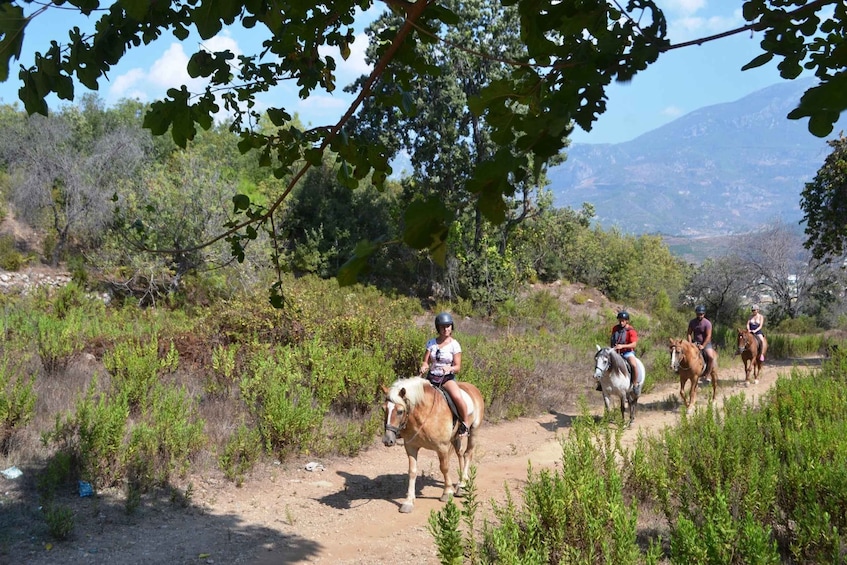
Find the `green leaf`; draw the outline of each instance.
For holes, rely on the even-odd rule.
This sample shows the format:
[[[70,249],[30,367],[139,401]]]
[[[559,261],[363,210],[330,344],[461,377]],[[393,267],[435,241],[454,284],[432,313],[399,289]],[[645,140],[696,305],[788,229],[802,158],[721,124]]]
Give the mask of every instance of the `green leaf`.
[[[247,210],[250,206],[250,200],[249,196],[242,194],[237,194],[232,197],[232,199],[234,206],[234,210],[236,213],[240,211]]]
[[[415,249],[424,249],[437,250],[446,240],[449,223],[452,219],[452,214],[437,197],[432,196],[423,202],[417,200],[409,205],[404,216],[405,229],[403,237],[405,243]]]
[[[304,151],[304,157],[307,162],[313,166],[318,166],[322,163],[323,151],[319,148],[310,148]]]
[[[368,262],[370,258],[379,247],[371,241],[363,240],[357,244],[352,256],[343,264],[339,270],[336,278],[341,286],[350,286],[356,283],[359,275],[363,273],[368,267]]]
[[[269,118],[274,125],[278,127],[283,126],[287,122],[291,120],[291,116],[283,109],[279,108],[268,108],[267,113]]]
[[[744,71],[754,68],[759,67],[769,62],[773,59],[773,53],[763,53],[755,58],[745,65],[743,66],[741,70]]]
[[[148,12],[151,4],[149,0],[120,0],[119,5],[126,11],[129,16],[138,21],[143,21]]]
[[[29,20],[23,17],[23,7],[5,2],[0,5],[0,50],[0,82],[5,82],[9,77],[10,60],[13,58],[19,60],[26,26]]]

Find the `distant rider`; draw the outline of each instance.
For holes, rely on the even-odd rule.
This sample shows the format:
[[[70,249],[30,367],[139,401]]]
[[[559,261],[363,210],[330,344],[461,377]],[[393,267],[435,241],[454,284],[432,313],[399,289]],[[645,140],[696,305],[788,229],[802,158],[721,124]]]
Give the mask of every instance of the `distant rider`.
[[[706,362],[705,372],[706,376],[711,374],[711,368],[715,361],[715,351],[712,344],[712,323],[705,317],[706,309],[704,305],[697,305],[695,308],[696,317],[690,321],[688,325],[687,336],[688,341],[693,342],[701,352]],[[707,376],[705,381],[710,382],[711,379]]]
[[[767,341],[762,331],[764,324],[764,316],[760,313],[758,304],[753,304],[751,308],[751,315],[747,322],[747,328],[756,338],[759,343],[759,361],[764,363],[767,349]]]
[[[630,316],[626,310],[618,312],[617,316],[618,324],[612,328],[610,347],[626,359],[630,366],[631,370],[631,388],[635,387],[638,379],[637,368],[637,359],[634,351],[638,341],[638,336],[636,331],[630,323]]]

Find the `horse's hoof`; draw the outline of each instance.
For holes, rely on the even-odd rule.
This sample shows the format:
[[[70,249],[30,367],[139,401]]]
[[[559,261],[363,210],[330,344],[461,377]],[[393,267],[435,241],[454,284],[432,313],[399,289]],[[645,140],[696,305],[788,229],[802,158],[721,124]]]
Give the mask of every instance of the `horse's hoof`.
[[[405,503],[400,507],[399,511],[402,513],[411,513],[414,507],[412,503]]]

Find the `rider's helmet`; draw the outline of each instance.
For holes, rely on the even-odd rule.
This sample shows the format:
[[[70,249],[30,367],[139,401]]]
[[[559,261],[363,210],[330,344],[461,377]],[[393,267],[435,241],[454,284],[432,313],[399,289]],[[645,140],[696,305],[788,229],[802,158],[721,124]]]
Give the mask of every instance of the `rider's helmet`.
[[[439,326],[454,326],[454,322],[452,317],[449,313],[443,312],[437,315],[435,319],[435,326],[437,331]]]
[[[701,305],[697,305],[695,308],[695,313],[698,314],[702,313],[705,314],[706,310],[705,306]]]
[[[619,311],[617,315],[617,319],[620,320],[627,320],[627,322],[630,318],[629,312],[625,311]]]
[[[759,307],[758,304],[753,304],[751,308],[751,311],[759,311]]]

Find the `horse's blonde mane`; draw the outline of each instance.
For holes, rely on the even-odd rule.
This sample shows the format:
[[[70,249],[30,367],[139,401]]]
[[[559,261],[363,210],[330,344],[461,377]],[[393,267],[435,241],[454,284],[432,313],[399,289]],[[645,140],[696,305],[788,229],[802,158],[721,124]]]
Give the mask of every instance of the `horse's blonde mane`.
[[[401,389],[405,389],[405,399],[409,404],[410,409],[414,408],[415,406],[423,401],[425,393],[425,386],[429,386],[429,382],[425,379],[421,377],[412,377],[408,378],[403,378],[399,379],[392,384],[387,395],[389,400],[397,404],[404,404],[404,399],[400,395]]]

